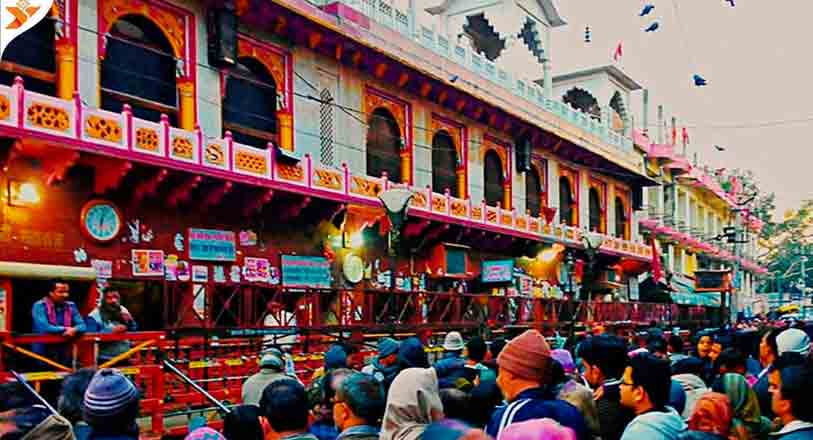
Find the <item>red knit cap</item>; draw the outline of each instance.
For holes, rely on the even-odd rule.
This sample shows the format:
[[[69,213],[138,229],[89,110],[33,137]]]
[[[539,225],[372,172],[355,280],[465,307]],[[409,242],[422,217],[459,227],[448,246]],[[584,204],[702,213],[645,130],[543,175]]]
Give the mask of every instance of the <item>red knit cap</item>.
[[[549,346],[543,335],[538,330],[527,330],[526,332],[508,342],[498,357],[497,362],[499,367],[508,371],[515,375],[525,379],[537,380],[541,383],[545,382],[550,370],[550,364],[551,354]]]

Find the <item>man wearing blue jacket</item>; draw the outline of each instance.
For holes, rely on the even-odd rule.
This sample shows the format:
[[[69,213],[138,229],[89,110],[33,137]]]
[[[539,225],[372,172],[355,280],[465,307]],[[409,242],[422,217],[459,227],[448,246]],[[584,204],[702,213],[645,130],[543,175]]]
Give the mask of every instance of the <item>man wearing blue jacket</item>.
[[[86,331],[86,326],[74,302],[68,301],[70,290],[68,283],[62,280],[55,280],[50,283],[50,290],[47,296],[35,303],[32,308],[33,332],[37,334],[48,335],[59,335],[71,338],[78,336]],[[68,344],[32,344],[32,351],[66,366],[70,366],[71,360],[70,348]]]
[[[549,346],[542,334],[536,330],[529,330],[510,341],[501,352],[497,359],[498,367],[497,383],[507,403],[495,410],[485,431],[494,438],[499,438],[499,434],[508,426],[514,423],[535,419],[550,418],[574,430],[579,440],[586,440],[590,437],[584,418],[576,407],[565,401],[555,399],[550,390],[552,375],[552,360]]]
[[[632,410],[637,416],[628,424],[620,440],[678,440],[685,436],[687,429],[687,425],[678,413],[672,408],[666,405],[669,400],[671,385],[671,373],[670,362],[647,353],[642,353],[631,357],[629,366],[625,370],[620,386],[621,404]]]

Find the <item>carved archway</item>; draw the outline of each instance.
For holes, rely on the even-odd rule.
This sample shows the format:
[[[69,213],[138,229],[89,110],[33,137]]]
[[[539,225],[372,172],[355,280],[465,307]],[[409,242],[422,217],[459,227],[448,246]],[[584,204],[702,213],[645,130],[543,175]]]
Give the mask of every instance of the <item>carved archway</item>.
[[[432,191],[438,193],[442,193],[448,189],[453,196],[458,196],[460,191],[458,185],[457,172],[459,165],[459,161],[456,148],[453,137],[445,130],[440,130],[435,133],[432,140]]]
[[[384,115],[389,115],[395,123],[397,130],[400,153],[400,171],[396,174],[400,176],[398,182],[405,183],[412,183],[412,142],[411,129],[412,125],[411,106],[405,101],[369,86],[365,88],[364,107],[364,111],[368,118],[368,141],[369,139],[370,124],[373,113],[377,111]],[[370,174],[369,169],[369,154],[368,157],[368,175]]]
[[[601,112],[599,104],[596,98],[589,92],[583,89],[575,87],[566,92],[562,98],[563,102],[578,110],[580,110],[588,114],[593,118],[597,120],[601,120]]]
[[[577,170],[568,168],[561,165],[559,167],[559,212],[560,222],[572,226],[579,226],[579,175]]]
[[[591,178],[589,185],[588,198],[589,218],[589,230],[602,233],[606,233],[607,223],[607,185],[605,182]]]
[[[400,135],[401,131],[396,119],[388,109],[382,107],[374,110],[370,115],[368,121],[366,148],[366,154],[367,174],[376,177],[382,177],[385,172],[389,180],[400,183],[402,179],[401,172],[401,158],[402,144]]]
[[[458,122],[441,115],[432,113],[431,124],[432,133],[436,134],[442,131],[448,134],[452,141],[457,162],[455,172],[457,181],[456,183],[457,191],[452,191],[453,195],[460,198],[466,198],[468,193],[467,188],[468,174],[467,170],[468,166],[468,141],[466,127],[462,124]]]

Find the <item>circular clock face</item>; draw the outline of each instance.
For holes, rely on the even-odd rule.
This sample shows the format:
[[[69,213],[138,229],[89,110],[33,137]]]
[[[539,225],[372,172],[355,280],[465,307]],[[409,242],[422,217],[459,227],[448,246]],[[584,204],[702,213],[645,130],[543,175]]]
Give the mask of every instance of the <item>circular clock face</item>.
[[[123,225],[122,216],[116,207],[109,201],[90,201],[83,209],[81,218],[82,228],[89,237],[100,242],[109,242],[116,238],[121,230]]]
[[[344,258],[343,270],[345,278],[350,282],[354,284],[360,282],[363,277],[364,269],[364,264],[361,258],[353,254],[349,254]]]

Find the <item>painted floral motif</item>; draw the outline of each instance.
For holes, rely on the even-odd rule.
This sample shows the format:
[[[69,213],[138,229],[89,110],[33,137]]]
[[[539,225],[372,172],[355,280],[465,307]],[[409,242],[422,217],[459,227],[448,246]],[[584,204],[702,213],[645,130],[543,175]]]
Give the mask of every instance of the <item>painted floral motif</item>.
[[[175,137],[172,141],[172,155],[175,157],[192,160],[194,158],[193,143],[189,139],[181,137]]]
[[[300,182],[304,182],[304,172],[303,167],[299,165],[277,164],[277,172],[279,177],[285,180]]]
[[[117,143],[121,142],[122,135],[122,131],[121,127],[117,121],[113,119],[104,118],[96,115],[90,115],[85,122],[85,132],[89,137]]]
[[[66,131],[70,128],[69,116],[67,112],[63,109],[42,103],[35,102],[28,108],[27,115],[28,121],[33,125],[49,129],[61,131]]]
[[[242,171],[254,174],[265,175],[268,169],[268,165],[265,156],[259,154],[255,154],[242,150],[235,153],[235,167]]]
[[[136,148],[148,151],[157,152],[159,148],[158,134],[156,130],[149,128],[141,127],[136,130]]]
[[[333,172],[328,170],[320,170],[316,169],[313,175],[317,178],[314,181],[314,186],[332,189],[333,190],[340,190],[342,185],[342,181],[341,174],[337,172]]]
[[[207,163],[218,166],[224,166],[226,161],[226,156],[224,150],[222,146],[218,144],[210,144],[206,147],[205,154],[205,159]]]

